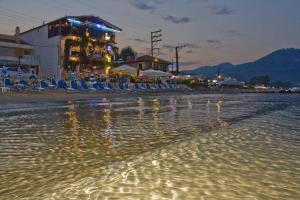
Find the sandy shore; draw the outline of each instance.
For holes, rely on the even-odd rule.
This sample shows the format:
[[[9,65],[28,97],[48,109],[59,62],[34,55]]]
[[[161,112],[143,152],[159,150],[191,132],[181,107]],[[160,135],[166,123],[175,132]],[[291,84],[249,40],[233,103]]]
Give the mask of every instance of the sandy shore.
[[[49,90],[40,92],[28,92],[30,91],[20,92],[0,93],[0,103],[17,103],[40,102],[47,102],[66,101],[83,100],[90,99],[113,98],[122,98],[135,97],[158,96],[169,96],[186,95],[209,94],[227,94],[248,93],[252,93],[256,92],[252,90],[228,89],[216,90],[202,89],[197,90],[187,90],[165,91],[117,91],[83,92],[79,92],[53,91]]]
[[[41,92],[19,92],[3,93],[5,94],[0,93],[0,103],[17,103],[40,102],[47,102],[66,101],[83,100],[90,99],[113,98],[122,98],[135,97],[158,96],[162,96],[171,95],[173,96],[185,94],[195,94],[198,92],[192,91],[142,91],[138,92],[128,91],[113,91],[107,92],[109,91],[97,92],[76,92],[54,91],[45,91]]]

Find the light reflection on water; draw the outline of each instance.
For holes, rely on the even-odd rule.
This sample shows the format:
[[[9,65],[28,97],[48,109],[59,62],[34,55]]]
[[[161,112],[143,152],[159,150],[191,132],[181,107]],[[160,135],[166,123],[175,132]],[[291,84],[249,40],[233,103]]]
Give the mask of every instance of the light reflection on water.
[[[112,199],[116,198],[127,199],[300,199],[300,97],[295,95],[287,96],[245,94],[243,95],[206,95],[117,99],[106,99],[60,103],[14,104],[0,105],[0,199]]]

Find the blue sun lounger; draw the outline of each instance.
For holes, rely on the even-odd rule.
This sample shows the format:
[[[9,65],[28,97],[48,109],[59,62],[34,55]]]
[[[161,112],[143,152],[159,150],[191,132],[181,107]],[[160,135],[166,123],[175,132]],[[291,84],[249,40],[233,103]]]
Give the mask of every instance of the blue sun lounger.
[[[52,79],[51,80],[49,86],[48,84],[49,88],[54,89],[56,89],[58,86],[58,84],[56,80]]]
[[[68,86],[65,80],[61,80],[59,81],[58,82],[58,88],[60,89],[67,90]]]

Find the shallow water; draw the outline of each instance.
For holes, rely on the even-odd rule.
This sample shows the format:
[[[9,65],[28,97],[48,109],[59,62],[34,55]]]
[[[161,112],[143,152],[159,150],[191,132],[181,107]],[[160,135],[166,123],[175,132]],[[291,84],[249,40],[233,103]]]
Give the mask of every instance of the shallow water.
[[[0,199],[300,199],[300,95],[293,95],[238,94],[240,95],[201,95],[187,96],[116,99],[106,99],[70,102],[23,104],[0,104]]]

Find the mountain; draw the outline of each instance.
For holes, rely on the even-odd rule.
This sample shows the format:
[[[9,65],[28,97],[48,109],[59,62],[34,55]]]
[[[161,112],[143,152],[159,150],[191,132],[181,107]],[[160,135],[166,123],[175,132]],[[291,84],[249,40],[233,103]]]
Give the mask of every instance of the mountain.
[[[289,49],[282,49],[278,50],[255,61],[237,65],[234,65],[230,63],[225,63],[215,66],[206,66],[202,67],[192,70],[187,71],[183,71],[183,74],[202,75],[209,77],[215,77],[219,68],[222,75],[233,77],[243,81],[249,81],[253,76],[267,75],[271,78],[271,82],[280,81],[288,81],[294,83],[300,83],[300,49],[295,49],[291,48]]]

